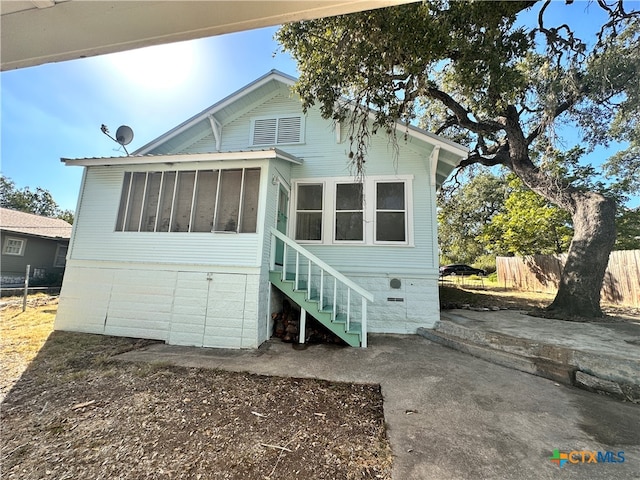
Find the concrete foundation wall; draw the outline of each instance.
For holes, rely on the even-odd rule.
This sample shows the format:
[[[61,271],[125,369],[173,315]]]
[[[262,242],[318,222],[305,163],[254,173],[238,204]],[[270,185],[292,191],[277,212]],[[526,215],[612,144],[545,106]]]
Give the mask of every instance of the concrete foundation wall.
[[[54,329],[120,336],[147,338],[162,340],[170,344],[228,348],[256,348],[260,342],[258,334],[258,311],[266,312],[266,306],[259,307],[260,298],[258,288],[260,281],[259,272],[239,272],[235,273],[215,272],[190,268],[170,270],[164,267],[137,265],[133,267],[119,267],[68,265]]]
[[[374,333],[384,333],[415,334],[418,328],[432,328],[439,319],[439,299],[437,278],[421,278],[389,275],[382,277],[347,275],[356,283],[372,293],[376,300],[368,305],[368,331]],[[399,288],[391,287],[392,279],[395,287],[398,279],[400,284]]]

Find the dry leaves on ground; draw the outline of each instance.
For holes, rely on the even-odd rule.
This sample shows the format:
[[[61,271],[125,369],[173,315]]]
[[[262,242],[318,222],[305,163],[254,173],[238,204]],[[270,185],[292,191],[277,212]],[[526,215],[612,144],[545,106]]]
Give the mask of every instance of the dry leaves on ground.
[[[54,332],[3,401],[1,410],[3,479],[60,479],[181,479],[357,479],[390,478],[392,458],[385,430],[380,386],[333,383],[306,379],[278,378],[213,370],[184,368],[161,364],[132,364],[113,361],[112,355],[144,345],[138,340],[61,332]]]

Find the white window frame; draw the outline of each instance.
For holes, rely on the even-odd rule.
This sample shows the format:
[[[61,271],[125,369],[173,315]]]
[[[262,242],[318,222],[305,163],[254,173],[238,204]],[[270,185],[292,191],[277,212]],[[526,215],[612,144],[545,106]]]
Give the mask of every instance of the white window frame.
[[[363,187],[362,198],[363,200],[362,209],[356,211],[361,211],[363,216],[362,235],[363,236],[362,240],[336,240],[337,228],[337,223],[338,211],[336,207],[337,199],[337,186],[345,184],[355,184],[359,183],[352,179],[349,181],[334,181],[332,187],[332,193],[333,201],[331,205],[332,220],[331,237],[332,243],[337,244],[351,244],[362,245],[367,243],[367,236],[366,227],[367,223],[366,206],[366,197],[367,193],[366,188],[366,181]],[[353,212],[357,210],[340,210],[340,212]]]
[[[322,230],[322,241],[302,240],[295,240],[301,244],[356,246],[380,246],[403,247],[414,247],[414,229],[413,187],[414,175],[384,175],[366,176],[363,180],[363,196],[364,236],[363,241],[345,241],[335,240],[336,204],[336,184],[357,183],[353,177],[328,177],[300,178],[292,182],[292,197],[290,203],[290,217],[293,221],[292,239],[297,237],[297,206],[298,184],[324,184],[323,203]],[[376,201],[376,184],[381,183],[393,183],[396,182],[403,182],[405,187],[405,242],[381,241],[376,241]]]
[[[2,254],[6,255],[15,256],[24,256],[24,254],[26,247],[27,240],[22,238],[12,237],[6,237],[3,245]],[[11,251],[14,246],[9,244],[13,242],[19,242],[19,248],[17,252]]]
[[[249,142],[249,146],[254,147],[274,146],[281,145],[296,145],[305,143],[305,115],[292,113],[294,114],[287,114],[269,115],[254,117],[251,118],[251,124]],[[278,142],[278,134],[280,127],[280,123],[282,118],[300,118],[300,131],[299,140],[295,142]],[[255,125],[257,121],[264,120],[269,120],[272,119],[276,120],[276,128],[274,134],[274,143],[265,143],[255,144],[254,141]]]
[[[323,244],[327,238],[326,229],[326,224],[325,219],[328,211],[327,202],[327,189],[328,187],[326,182],[322,180],[318,180],[310,179],[312,180],[301,182],[295,182],[293,189],[295,197],[296,198],[290,199],[290,209],[292,213],[289,218],[293,218],[293,237],[296,242],[303,244]],[[322,221],[320,240],[301,240],[297,239],[298,213],[297,203],[298,193],[298,185],[321,185],[323,190],[322,207],[321,213]]]
[[[407,190],[408,189],[407,182],[403,180],[389,179],[382,180],[378,180],[374,181],[373,195],[372,199],[373,217],[372,215],[374,225],[373,234],[373,243],[377,245],[390,245],[407,244],[409,237],[409,215],[408,206],[409,204]],[[404,242],[379,240],[377,238],[377,229],[375,223],[377,220],[377,215],[379,211],[398,212],[401,210],[378,210],[376,203],[377,199],[377,186],[384,183],[404,183],[404,203],[405,225],[405,230],[404,234],[405,238]]]

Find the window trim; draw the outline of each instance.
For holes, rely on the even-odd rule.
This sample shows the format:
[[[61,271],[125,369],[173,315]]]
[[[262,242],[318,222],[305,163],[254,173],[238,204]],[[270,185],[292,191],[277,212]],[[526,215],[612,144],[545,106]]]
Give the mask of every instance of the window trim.
[[[263,166],[257,165],[255,166],[231,166],[224,168],[205,168],[137,170],[128,170],[123,172],[121,191],[114,229],[114,233],[141,233],[145,234],[154,233],[237,234],[247,234],[254,235],[260,233],[260,215],[256,220],[256,232],[241,232],[244,197],[244,184],[247,170],[255,170],[259,171],[258,182],[259,193],[262,190]],[[222,173],[227,170],[241,170],[238,219],[235,231],[215,230],[220,198],[220,185]],[[194,203],[197,197],[198,179],[200,171],[212,171],[217,172],[217,184],[214,211],[213,225],[211,231],[193,231],[193,225],[195,213]],[[176,193],[180,172],[194,173],[194,180],[191,195],[191,200],[189,216],[189,228],[185,231],[172,231],[176,209],[177,200]],[[162,173],[159,189],[158,204],[156,208],[156,218],[153,230],[141,230],[142,217],[145,209],[145,205],[149,175],[155,173]],[[126,230],[127,220],[131,206],[133,179],[135,173],[145,174],[142,202],[140,208],[141,216],[137,230]],[[158,222],[162,220],[159,215],[163,202],[164,187],[167,174],[174,174],[173,185],[171,192],[169,223],[167,231],[160,230]],[[258,193],[256,209],[259,213],[262,194]]]
[[[305,182],[294,182],[292,189],[294,192],[295,197],[289,201],[290,207],[293,211],[293,215],[290,214],[290,218],[293,217],[293,234],[292,238],[297,242],[303,244],[324,244],[326,239],[325,224],[325,217],[327,214],[327,204],[326,200],[327,184],[324,180],[317,179],[319,180],[312,180]],[[298,234],[297,230],[298,224],[298,187],[300,184],[305,185],[321,185],[323,191],[321,215],[322,221],[320,236],[320,240],[301,240],[297,238]],[[305,212],[318,212],[314,210],[305,210]]]
[[[332,244],[347,245],[363,245],[367,243],[367,231],[366,197],[367,193],[366,184],[366,180],[364,186],[362,198],[362,208],[359,210],[342,210],[338,211],[336,207],[337,203],[337,186],[347,184],[359,184],[352,177],[349,181],[337,181],[333,182],[332,194],[333,198],[332,211],[332,229],[331,240]],[[361,212],[363,217],[362,226],[362,240],[340,240],[336,239],[337,229],[337,218],[339,212],[357,212]]]
[[[251,123],[250,129],[249,144],[250,147],[263,147],[285,145],[299,145],[305,143],[305,114],[292,113],[290,114],[264,115],[262,116],[251,117],[250,121]],[[278,135],[280,127],[280,121],[284,118],[300,118],[300,123],[299,140],[295,142],[278,142]],[[264,120],[276,119],[276,122],[274,143],[260,143],[258,144],[254,143],[255,126],[257,121]]]
[[[299,178],[292,181],[292,197],[290,203],[290,216],[293,220],[293,238],[297,238],[297,207],[298,185],[303,184],[324,184],[323,198],[322,241],[300,240],[295,241],[301,244],[319,245],[354,246],[370,246],[415,247],[414,238],[414,220],[413,187],[414,175],[410,174],[401,175],[377,175],[367,176],[363,179],[364,185],[363,225],[364,236],[363,241],[351,241],[335,240],[336,204],[336,185],[342,183],[357,183],[353,177],[315,177]],[[405,233],[406,237],[404,242],[376,241],[376,206],[375,201],[376,187],[377,183],[394,183],[403,181],[405,188]]]
[[[2,251],[2,255],[17,256],[24,256],[26,248],[27,239],[7,236],[5,239]],[[13,241],[14,242],[20,242],[20,248],[17,253],[8,251],[9,247],[9,243]]]
[[[408,189],[406,181],[391,179],[374,180],[373,195],[374,195],[372,203],[373,211],[373,221],[374,225],[373,232],[373,243],[376,245],[396,245],[401,244],[403,245],[409,243],[409,215],[408,206],[409,204],[407,191]],[[380,240],[377,239],[377,226],[376,224],[378,212],[400,212],[401,210],[379,210],[376,205],[377,201],[377,186],[382,183],[404,183],[404,209],[403,211],[405,215],[405,241],[401,242]]]

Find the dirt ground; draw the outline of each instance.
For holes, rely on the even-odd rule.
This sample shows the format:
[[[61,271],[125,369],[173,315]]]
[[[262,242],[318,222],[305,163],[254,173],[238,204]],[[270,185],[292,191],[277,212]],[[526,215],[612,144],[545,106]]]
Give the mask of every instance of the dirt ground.
[[[162,364],[132,364],[113,361],[113,355],[145,345],[147,341],[63,332],[50,333],[56,306],[55,300],[39,300],[23,314],[17,306],[3,306],[0,345],[2,401],[0,413],[3,479],[283,479],[390,479],[392,456],[385,429],[380,388],[376,385],[356,385],[290,378],[277,378],[213,370],[180,368]]]
[[[546,307],[553,301],[555,295],[541,292],[523,292],[515,290],[508,290],[487,282],[483,284],[469,280],[464,286],[450,281],[446,281],[440,285],[440,298],[441,308],[445,310],[464,308],[495,308],[532,311]],[[631,320],[636,321],[640,320],[640,308],[626,305],[617,305],[602,302],[601,307],[605,317],[598,319],[590,319],[594,321],[622,321]]]
[[[139,364],[114,361],[113,355],[144,346],[149,341],[51,331],[57,308],[57,298],[41,296],[31,298],[26,312],[22,312],[22,299],[0,300],[0,438],[2,479],[249,479],[391,479],[392,457],[383,419],[383,401],[379,386],[346,384],[291,378],[277,378],[213,370],[181,368],[163,364]],[[548,295],[506,291],[485,285],[441,286],[442,308],[504,308],[525,310],[546,305],[553,299]],[[640,319],[640,309],[603,305],[605,312],[613,319]]]

